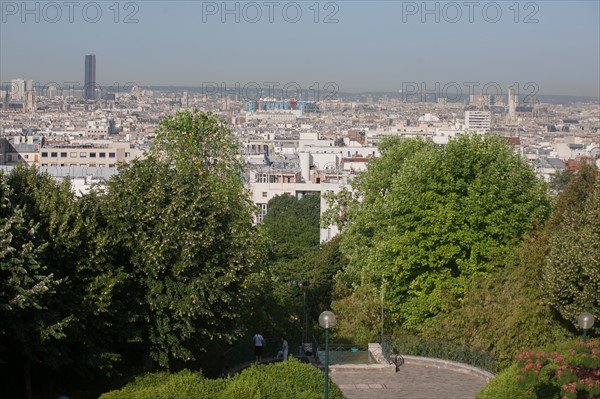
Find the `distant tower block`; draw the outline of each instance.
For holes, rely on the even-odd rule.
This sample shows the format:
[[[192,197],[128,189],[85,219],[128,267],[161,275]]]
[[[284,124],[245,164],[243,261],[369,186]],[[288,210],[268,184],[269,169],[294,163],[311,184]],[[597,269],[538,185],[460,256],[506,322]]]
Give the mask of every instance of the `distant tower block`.
[[[96,55],[86,55],[85,60],[84,95],[84,99],[89,100],[96,100]]]
[[[514,94],[512,89],[509,89],[508,94],[508,118],[507,122],[513,124],[516,120],[516,110],[518,99],[518,95]]]
[[[25,80],[20,78],[16,79],[11,80],[11,90],[10,92],[11,96],[11,100],[16,101],[21,101],[25,100]]]

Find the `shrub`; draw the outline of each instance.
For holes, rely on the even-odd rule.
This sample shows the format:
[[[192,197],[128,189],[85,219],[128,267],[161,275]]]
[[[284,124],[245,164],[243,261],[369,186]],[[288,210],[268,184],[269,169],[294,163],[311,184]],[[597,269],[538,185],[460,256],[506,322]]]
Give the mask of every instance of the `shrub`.
[[[569,399],[592,398],[600,398],[600,349],[596,340],[587,343],[577,342],[570,344],[560,351],[546,352],[525,352],[518,355],[517,360],[518,374],[515,378],[523,385],[534,385],[546,388],[548,392],[553,391],[561,392],[559,397]]]
[[[324,391],[324,376],[320,370],[308,364],[301,363],[293,358],[288,361],[264,366],[252,366],[229,380],[220,395],[219,399],[239,398],[262,399],[321,399]],[[329,386],[329,397],[333,399],[343,399],[344,397],[340,389],[330,381]]]
[[[578,342],[562,344],[557,350],[541,352],[533,351],[524,352],[516,356],[517,362],[500,374],[483,390],[478,394],[477,399],[503,399],[515,398],[532,399],[536,398],[553,399],[591,399],[600,397],[600,349],[597,342],[593,341],[588,343]]]
[[[150,374],[140,377],[120,390],[105,393],[99,399],[229,399],[233,398],[254,399],[322,399],[324,388],[324,380],[323,373],[318,369],[308,364],[304,364],[293,358],[287,361],[270,365],[253,366],[230,378],[225,379],[211,380],[204,378],[201,373],[195,373],[185,370],[176,374],[160,373]],[[334,399],[344,399],[342,392],[337,386],[330,381],[329,388],[329,398]]]
[[[477,394],[476,399],[536,399],[537,397],[535,392],[532,386],[521,386],[517,382],[518,369],[516,363],[500,373],[481,391]]]
[[[195,373],[188,370],[184,370],[175,374],[171,374],[164,372],[149,374],[137,378],[131,383],[119,390],[111,391],[100,396],[100,399],[186,399],[190,398],[199,399],[214,399],[213,392],[219,389],[219,385],[222,385],[219,380],[211,380],[205,379],[201,373]]]

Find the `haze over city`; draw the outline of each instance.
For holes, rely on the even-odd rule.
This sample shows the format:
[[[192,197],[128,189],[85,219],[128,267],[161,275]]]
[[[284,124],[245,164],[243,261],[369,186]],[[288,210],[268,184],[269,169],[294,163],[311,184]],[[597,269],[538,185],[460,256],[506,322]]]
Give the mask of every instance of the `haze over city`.
[[[82,82],[81,61],[82,54],[96,54],[98,58],[98,84],[134,82],[141,85],[198,87],[210,82],[245,85],[250,82],[295,82],[305,87],[334,81],[342,92],[395,92],[406,82],[426,83],[430,87],[439,84],[476,82],[482,85],[492,82],[499,84],[505,95],[510,85],[535,82],[539,94],[568,95],[599,97],[600,88],[599,3],[595,1],[491,2],[372,2],[350,1],[328,2],[208,2],[196,1],[90,2],[20,2],[2,1],[0,21],[0,81],[5,83],[21,76],[43,85],[49,82]]]

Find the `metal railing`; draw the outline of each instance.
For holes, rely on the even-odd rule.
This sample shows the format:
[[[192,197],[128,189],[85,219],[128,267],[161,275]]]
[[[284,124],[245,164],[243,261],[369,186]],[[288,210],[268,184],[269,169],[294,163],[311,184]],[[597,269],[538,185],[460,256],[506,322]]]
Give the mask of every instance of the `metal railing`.
[[[388,340],[389,337],[383,336],[382,339],[381,345],[382,353],[387,362],[390,363],[392,362],[392,353],[390,343]]]
[[[312,353],[314,357],[316,363],[320,363],[321,361],[319,357],[319,345],[313,334],[312,339]]]
[[[391,361],[392,354],[409,355],[448,360],[471,365],[477,367],[495,374],[497,371],[496,359],[487,352],[460,344],[449,342],[408,335],[401,335],[399,336],[390,336],[384,337],[382,344],[382,349],[386,360]]]

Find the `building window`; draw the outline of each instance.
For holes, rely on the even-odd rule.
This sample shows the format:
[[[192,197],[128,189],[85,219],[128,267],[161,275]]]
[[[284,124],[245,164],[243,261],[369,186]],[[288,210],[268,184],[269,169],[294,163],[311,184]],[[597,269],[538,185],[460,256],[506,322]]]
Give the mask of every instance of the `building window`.
[[[70,154],[70,158],[77,158],[77,152],[71,152]]]
[[[109,158],[114,158],[116,157],[116,153],[112,152],[113,153],[109,153]]]
[[[100,158],[104,158],[106,157],[106,153],[102,152],[100,152],[99,155]]]
[[[29,159],[29,158],[28,154],[25,154],[24,158],[25,156],[25,159]]]
[[[91,152],[89,153],[90,157],[91,158],[96,158],[96,154],[95,152]]]
[[[7,154],[7,161],[12,161],[12,154]]]
[[[266,203],[258,203],[260,204],[256,204],[259,208],[259,213],[257,216],[257,222],[260,223],[262,222],[264,218],[267,213],[268,208],[267,207],[268,204]]]
[[[85,158],[87,157],[87,153],[85,152],[80,152],[80,156],[81,158]]]
[[[262,192],[262,197],[267,197],[267,192]]]
[[[67,153],[68,152],[61,152],[61,158],[66,158],[68,156]]]
[[[50,156],[55,158],[56,156],[57,158],[58,154],[57,152],[51,152],[51,155]]]

